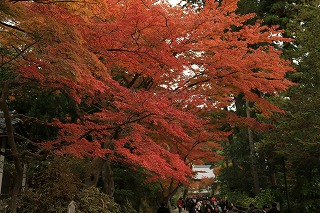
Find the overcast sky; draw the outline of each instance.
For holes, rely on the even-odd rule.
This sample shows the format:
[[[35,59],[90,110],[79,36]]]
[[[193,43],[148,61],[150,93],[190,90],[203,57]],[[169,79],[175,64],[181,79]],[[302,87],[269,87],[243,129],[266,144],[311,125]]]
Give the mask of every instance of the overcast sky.
[[[176,5],[180,0],[168,0],[170,4],[171,3],[172,5]]]

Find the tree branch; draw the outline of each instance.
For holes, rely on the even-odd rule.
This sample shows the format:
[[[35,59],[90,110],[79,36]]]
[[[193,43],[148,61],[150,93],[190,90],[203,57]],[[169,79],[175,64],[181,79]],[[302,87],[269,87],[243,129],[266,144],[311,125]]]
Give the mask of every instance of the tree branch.
[[[17,55],[16,55],[9,60],[0,64],[0,68],[6,65],[7,64],[11,63],[13,61],[19,57],[23,55],[24,51],[25,52],[31,47],[38,42],[36,41],[32,43],[31,43],[24,48],[23,50],[19,51],[18,52],[15,47],[14,49],[17,53]]]

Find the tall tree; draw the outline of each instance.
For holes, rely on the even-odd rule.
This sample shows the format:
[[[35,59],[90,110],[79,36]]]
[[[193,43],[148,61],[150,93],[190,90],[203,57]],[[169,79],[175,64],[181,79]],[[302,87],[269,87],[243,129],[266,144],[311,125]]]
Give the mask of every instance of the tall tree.
[[[319,1],[260,1],[258,15],[265,20],[267,24],[278,24],[285,29],[285,35],[295,38],[291,45],[284,45],[283,47],[287,57],[294,61],[298,72],[288,75],[299,86],[292,87],[289,92],[280,96],[281,101],[277,100],[277,103],[287,111],[286,115],[278,116],[272,119],[273,124],[278,128],[274,131],[271,131],[270,135],[259,146],[264,148],[259,150],[261,156],[266,156],[267,167],[269,168],[271,181],[272,185],[284,189],[285,184],[283,174],[283,164],[282,159],[284,159],[287,167],[288,188],[291,202],[286,201],[285,203],[291,204],[291,211],[316,211],[311,209],[317,205],[312,203],[317,194],[313,192],[314,187],[307,186],[309,182],[317,182],[317,173],[311,165],[319,165],[319,162],[315,161],[311,164],[300,166],[295,166],[300,164],[313,155],[307,154],[300,149],[307,150],[310,144],[309,141],[313,141],[317,131],[314,127],[318,126],[317,122],[312,119],[317,119],[317,112],[313,109],[317,104],[317,84],[318,80],[317,63],[317,39],[313,36],[317,35],[318,12],[317,5],[319,5]],[[313,171],[312,176],[316,179],[310,180],[302,175],[305,167],[309,171]],[[303,197],[303,205],[296,206],[295,204],[298,197]],[[314,151],[317,148],[313,147]]]
[[[307,2],[300,4],[293,5],[292,11],[296,11],[288,27],[288,33],[295,37],[295,48],[288,51],[288,55],[295,61],[297,72],[289,76],[298,84],[291,88],[286,95],[284,105],[287,112],[285,116],[277,117],[277,129],[270,134],[268,142],[274,146],[279,157],[284,157],[285,162],[288,175],[288,184],[291,212],[300,212],[305,211],[316,212],[319,205],[317,201],[319,198],[319,189],[317,184],[311,186],[310,183],[319,183],[319,172],[318,168],[320,164],[318,156],[319,144],[319,113],[317,109],[319,102],[319,49],[319,42],[316,38],[319,32],[319,1]],[[300,204],[296,205],[298,199]]]
[[[91,2],[48,2],[37,1],[12,3],[5,1],[1,2],[3,19],[0,23],[5,30],[2,37],[7,43],[6,49],[17,53],[16,57],[3,57],[3,63],[10,66],[21,79],[18,83],[37,84],[39,90],[51,89],[53,95],[64,96],[69,100],[73,110],[62,119],[58,117],[47,121],[58,133],[56,138],[42,142],[43,147],[58,154],[72,154],[79,157],[85,156],[98,157],[96,170],[101,170],[101,166],[112,161],[122,161],[133,167],[140,166],[155,179],[173,178],[179,187],[191,175],[190,164],[209,157],[215,160],[216,156],[207,154],[218,147],[217,142],[225,138],[230,132],[220,132],[220,122],[210,123],[210,112],[219,112],[230,104],[237,95],[241,94],[263,114],[267,115],[281,110],[257,94],[256,90],[273,95],[285,90],[291,83],[283,78],[288,70],[292,70],[288,61],[281,59],[281,52],[271,45],[275,41],[287,41],[275,27],[266,27],[256,23],[252,25],[244,25],[254,15],[237,15],[235,11],[237,7],[237,1],[225,0],[220,2],[208,1],[200,12],[189,8],[171,7],[167,4],[157,3],[153,1],[102,1],[96,0]],[[228,118],[229,123],[241,122],[253,129],[259,129],[264,126],[249,118],[240,118],[231,114]],[[97,171],[90,178],[97,180]],[[18,39],[10,41],[7,36]],[[255,48],[256,44],[265,44]]]

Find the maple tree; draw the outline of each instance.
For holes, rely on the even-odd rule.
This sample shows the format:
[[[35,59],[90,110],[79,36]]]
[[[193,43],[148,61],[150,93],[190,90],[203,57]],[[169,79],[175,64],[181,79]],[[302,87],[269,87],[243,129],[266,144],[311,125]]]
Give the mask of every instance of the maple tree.
[[[266,115],[281,110],[267,101],[254,91],[273,95],[286,89],[291,83],[284,79],[286,72],[292,70],[288,62],[280,58],[281,52],[270,45],[275,41],[287,41],[275,27],[260,26],[259,22],[253,25],[243,24],[254,15],[236,15],[237,0],[225,0],[221,2],[207,1],[205,6],[200,12],[190,8],[172,7],[165,2],[143,1],[106,1],[94,0],[77,2],[45,1],[11,3],[7,1],[2,2],[1,19],[1,39],[3,47],[13,53],[3,56],[2,67],[7,66],[18,76],[17,83],[35,85],[39,90],[52,89],[52,95],[67,97],[74,110],[61,119],[48,120],[48,124],[58,131],[57,137],[52,140],[41,141],[42,146],[59,154],[70,154],[80,157],[87,156],[99,158],[102,163],[118,160],[125,162],[134,167],[139,166],[152,176],[151,180],[170,180],[171,184],[165,186],[179,186],[191,176],[190,164],[198,162],[204,159],[213,161],[219,157],[211,152],[220,148],[218,143],[230,133],[218,130],[222,121],[211,119],[211,112],[218,111],[230,105],[238,94],[244,94],[244,98],[255,104],[253,108]],[[263,125],[251,119],[238,118],[231,114],[224,122],[242,122],[254,129],[263,128]],[[174,191],[174,187],[168,192],[166,199]]]

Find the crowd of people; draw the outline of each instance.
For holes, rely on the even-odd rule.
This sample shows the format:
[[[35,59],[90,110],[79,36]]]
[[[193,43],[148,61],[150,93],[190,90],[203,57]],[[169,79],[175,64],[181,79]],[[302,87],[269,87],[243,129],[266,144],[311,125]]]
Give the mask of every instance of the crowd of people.
[[[189,211],[189,213],[221,213],[238,212],[237,208],[235,207],[233,203],[229,203],[227,200],[221,199],[217,199],[214,197],[209,198],[209,197],[204,198],[202,197],[198,198],[194,197],[189,197],[185,199],[180,198],[177,203],[177,205],[179,209],[179,213],[180,213],[182,209]]]
[[[209,197],[204,198],[202,197],[199,198],[195,197],[189,197],[185,199],[180,198],[177,202],[177,206],[179,210],[179,213],[181,213],[182,209],[186,210],[190,213],[239,213],[239,209],[231,202],[228,202],[228,200],[221,199],[217,199],[214,197],[209,198]],[[260,209],[252,204],[250,204],[249,208],[245,210],[246,212],[247,213],[280,213],[280,212],[277,208],[277,207],[276,203],[272,203],[271,208],[267,205],[265,205]],[[241,212],[245,211],[243,210],[243,208]]]

